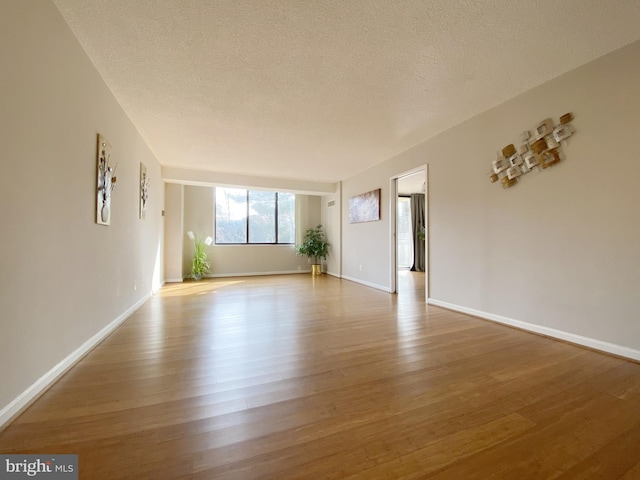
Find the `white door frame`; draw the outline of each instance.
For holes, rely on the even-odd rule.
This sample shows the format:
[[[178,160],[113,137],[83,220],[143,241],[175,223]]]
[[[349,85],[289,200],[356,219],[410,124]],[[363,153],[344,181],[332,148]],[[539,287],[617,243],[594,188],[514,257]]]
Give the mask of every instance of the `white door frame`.
[[[389,201],[390,229],[390,262],[391,268],[390,289],[391,293],[397,293],[397,204],[398,192],[397,187],[398,179],[410,175],[423,172],[425,177],[425,229],[426,233],[425,240],[425,302],[427,302],[429,297],[429,218],[428,197],[429,199],[428,163],[422,166],[390,177]]]

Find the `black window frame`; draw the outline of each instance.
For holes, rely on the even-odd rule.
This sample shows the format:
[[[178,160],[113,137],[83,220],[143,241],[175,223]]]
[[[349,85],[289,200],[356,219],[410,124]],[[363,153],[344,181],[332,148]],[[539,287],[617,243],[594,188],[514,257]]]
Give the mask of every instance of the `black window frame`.
[[[278,218],[279,210],[278,194],[293,194],[290,192],[281,192],[275,191],[275,213],[274,217],[275,221],[275,242],[250,242],[250,226],[249,222],[250,214],[250,204],[249,195],[251,191],[258,192],[270,192],[270,190],[263,190],[244,188],[237,188],[246,190],[246,207],[247,209],[245,218],[246,226],[246,242],[218,242],[217,239],[217,196],[214,191],[214,245],[279,245],[288,246],[295,245],[295,234],[296,222],[294,217],[294,242],[278,242],[279,238],[279,223]],[[225,187],[214,187],[217,188],[227,188]],[[294,196],[294,203],[295,201],[295,194]]]

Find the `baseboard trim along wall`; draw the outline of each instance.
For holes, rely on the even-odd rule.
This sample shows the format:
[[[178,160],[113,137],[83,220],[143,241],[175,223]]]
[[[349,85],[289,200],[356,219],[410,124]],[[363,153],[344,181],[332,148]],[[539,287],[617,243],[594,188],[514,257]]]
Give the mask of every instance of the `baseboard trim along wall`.
[[[111,322],[56,365],[0,411],[0,430],[9,422],[12,420],[35,400],[62,375],[103,340],[151,297],[151,291]]]
[[[167,278],[164,283],[181,283],[183,282],[183,278]]]
[[[302,270],[280,271],[258,272],[225,273],[209,274],[205,275],[206,278],[236,277],[251,276],[281,275],[292,274],[301,274],[306,273],[308,274],[312,271],[310,270]]]
[[[428,298],[428,304],[471,315],[484,319],[507,325],[531,332],[558,339],[597,350],[633,360],[640,361],[640,350],[635,349],[559,330],[513,319],[457,305],[431,298]]]
[[[376,284],[359,279],[343,275],[342,274],[341,278],[370,287],[387,292],[387,293],[391,293],[391,289],[388,287]]]

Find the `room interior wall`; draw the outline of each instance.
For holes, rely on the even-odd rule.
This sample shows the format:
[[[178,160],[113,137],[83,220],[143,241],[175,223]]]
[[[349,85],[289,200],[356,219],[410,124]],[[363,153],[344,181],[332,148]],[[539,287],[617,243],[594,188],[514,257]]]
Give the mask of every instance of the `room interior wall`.
[[[390,221],[389,217],[390,193],[389,187],[391,172],[395,169],[394,165],[386,163],[368,170],[357,176],[343,182],[343,198],[341,214],[342,232],[342,277],[348,279],[386,291],[391,289],[390,277],[389,236]],[[381,188],[380,201],[380,221],[349,224],[349,202],[352,197],[374,190]]]
[[[203,239],[209,236],[214,237],[214,191],[212,187],[189,186],[184,186],[184,197],[183,212],[184,224],[181,236],[183,240],[182,262],[183,268],[182,273],[184,278],[189,277],[191,270],[191,266],[194,250],[194,242],[187,236],[187,232],[192,231],[198,238]],[[212,247],[205,247],[214,272],[217,267],[217,256],[214,257]]]
[[[636,42],[518,96],[350,179],[343,182],[343,276],[384,289],[389,287],[389,229],[388,210],[390,177],[428,162],[429,170],[429,246],[431,302],[523,326],[571,340],[640,359],[640,310],[633,296],[640,282],[640,221],[637,199],[639,166],[636,140],[640,125],[640,61],[640,42]],[[510,143],[517,143],[521,132],[533,128],[541,119],[554,117],[573,111],[575,132],[564,148],[566,158],[555,167],[527,174],[517,186],[507,189],[489,182],[488,175],[497,150]],[[382,221],[360,224],[348,224],[348,200],[351,196],[382,187]]]
[[[218,245],[214,244],[205,248],[211,264],[210,276],[225,276],[308,272],[310,267],[305,257],[297,256],[293,245]],[[182,237],[184,242],[182,254],[182,274],[184,278],[189,277],[191,260],[193,253],[193,242],[186,237],[186,232],[191,231],[203,238],[209,235],[215,238],[214,223],[214,187],[184,185],[184,224]],[[321,222],[320,197],[316,195],[306,195],[296,194],[297,223],[296,242],[300,242],[305,229]]]
[[[166,166],[162,166],[163,177],[166,182],[188,185],[203,186],[210,186],[215,185],[233,187],[250,187],[259,190],[266,190],[279,191],[310,195],[322,195],[332,193],[335,189],[335,183],[306,181],[273,177],[263,177],[222,172],[195,170]]]
[[[330,195],[321,196],[321,222],[325,229],[326,235],[328,240],[331,245],[329,251],[326,262],[326,272],[334,276],[340,277],[342,273],[341,258],[341,214],[341,182],[336,185],[336,192]]]
[[[309,213],[309,198],[306,196],[300,196],[296,198],[296,208],[295,206],[296,225],[300,226],[303,225],[307,225],[308,221]],[[305,234],[305,229],[301,228],[296,228],[295,237],[295,241],[296,245],[300,245],[303,241]]]
[[[183,234],[183,225],[184,221],[183,214],[184,192],[184,185],[168,183],[165,186],[165,196],[164,249],[165,281],[172,282],[182,281],[183,275],[183,245],[184,241]]]
[[[306,228],[302,229],[303,228],[299,229],[301,233],[304,233],[304,230],[309,227],[315,227],[321,224],[322,220],[321,205],[321,196],[315,195],[306,196],[308,200],[308,216],[306,219],[302,218],[301,225],[305,225],[306,222]]]
[[[164,275],[162,263],[162,210],[164,193],[160,165],[107,87],[52,2],[26,0],[18,2],[4,2],[0,19],[0,94],[2,98],[0,138],[4,174],[0,178],[0,363],[0,426],[43,389],[77,358],[144,301],[160,285]],[[98,132],[112,144],[112,162],[117,165],[117,181],[112,197],[111,226],[96,225],[96,157]],[[146,221],[139,218],[140,162],[145,163],[150,182]]]

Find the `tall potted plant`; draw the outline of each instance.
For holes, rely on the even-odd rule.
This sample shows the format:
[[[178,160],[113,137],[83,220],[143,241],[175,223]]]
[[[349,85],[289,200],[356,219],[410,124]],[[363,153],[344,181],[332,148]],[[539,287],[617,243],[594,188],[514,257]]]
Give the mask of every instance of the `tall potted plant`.
[[[194,255],[192,260],[191,277],[195,280],[201,280],[204,275],[209,272],[210,266],[205,249],[205,246],[210,246],[213,241],[212,237],[208,236],[204,239],[200,239],[191,231],[187,232],[187,234],[190,239],[194,241]]]
[[[297,255],[303,255],[308,257],[310,262],[312,261],[312,275],[322,274],[322,270],[320,260],[326,259],[328,252],[328,247],[331,245],[327,241],[321,224],[316,227],[307,229],[302,244],[296,247],[296,251]]]

